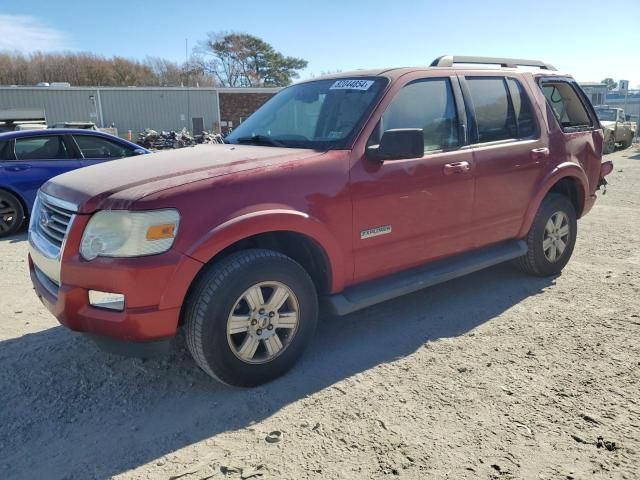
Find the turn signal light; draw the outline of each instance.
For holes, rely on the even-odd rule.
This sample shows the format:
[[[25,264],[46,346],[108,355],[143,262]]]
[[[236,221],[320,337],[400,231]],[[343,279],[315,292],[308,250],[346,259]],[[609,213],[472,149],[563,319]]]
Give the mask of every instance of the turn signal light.
[[[146,240],[157,240],[173,238],[175,235],[176,224],[162,224],[160,225],[154,225],[149,227],[146,234]]]

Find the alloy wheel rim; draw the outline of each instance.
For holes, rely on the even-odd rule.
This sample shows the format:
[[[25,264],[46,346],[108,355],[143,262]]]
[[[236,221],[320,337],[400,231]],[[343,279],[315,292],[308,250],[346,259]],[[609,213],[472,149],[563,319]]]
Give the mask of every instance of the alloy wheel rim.
[[[9,202],[0,199],[0,233],[2,233],[10,230],[13,225],[16,221],[17,217],[17,213],[16,209],[9,204]]]
[[[544,254],[548,261],[554,263],[558,261],[563,256],[570,241],[570,229],[568,216],[563,211],[558,211],[551,215],[545,226],[543,238],[543,248]]]
[[[298,299],[292,290],[283,283],[275,281],[266,281],[254,285],[247,289],[236,301],[227,319],[227,338],[229,346],[236,357],[246,363],[261,364],[270,362],[282,354],[291,343],[298,330],[300,313]]]

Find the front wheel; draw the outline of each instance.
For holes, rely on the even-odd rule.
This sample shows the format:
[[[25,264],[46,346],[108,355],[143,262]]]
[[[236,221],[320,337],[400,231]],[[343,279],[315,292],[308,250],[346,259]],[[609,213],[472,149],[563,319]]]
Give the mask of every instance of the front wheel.
[[[258,249],[252,249],[235,253],[210,266],[197,281],[188,298],[184,314],[187,345],[197,364],[208,374],[221,382],[236,386],[250,387],[268,382],[283,374],[292,367],[302,354],[313,337],[317,321],[318,304],[315,287],[307,272],[293,259],[274,251]]]
[[[539,276],[548,276],[555,275],[561,272],[568,262],[571,256],[575,245],[577,229],[576,211],[571,201],[564,195],[552,193],[545,197],[538,211],[526,238],[528,249],[527,254],[517,259],[518,266],[527,273]]]

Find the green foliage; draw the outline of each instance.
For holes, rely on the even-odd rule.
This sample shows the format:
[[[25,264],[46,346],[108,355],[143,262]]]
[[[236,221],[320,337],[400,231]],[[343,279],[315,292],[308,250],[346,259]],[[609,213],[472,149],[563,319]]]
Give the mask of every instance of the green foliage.
[[[196,61],[203,71],[215,76],[221,85],[231,87],[254,87],[258,86],[273,87],[286,86],[295,78],[299,76],[298,71],[307,67],[307,61],[299,58],[286,56],[274,49],[271,45],[259,38],[245,33],[209,33],[207,40],[201,42],[196,51]]]
[[[608,77],[603,80],[600,82],[607,85],[607,89],[609,90],[613,90],[614,89],[618,86],[618,82],[614,81],[612,78]]]

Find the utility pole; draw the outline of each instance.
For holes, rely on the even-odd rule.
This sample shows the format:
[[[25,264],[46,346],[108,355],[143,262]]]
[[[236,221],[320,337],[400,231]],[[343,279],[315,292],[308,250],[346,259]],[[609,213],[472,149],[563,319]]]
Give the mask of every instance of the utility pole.
[[[187,92],[187,131],[191,130],[188,128],[191,121],[190,108],[190,100],[189,77],[188,53],[188,40],[189,39],[185,38],[185,72]]]

